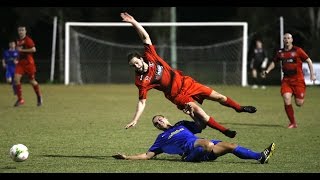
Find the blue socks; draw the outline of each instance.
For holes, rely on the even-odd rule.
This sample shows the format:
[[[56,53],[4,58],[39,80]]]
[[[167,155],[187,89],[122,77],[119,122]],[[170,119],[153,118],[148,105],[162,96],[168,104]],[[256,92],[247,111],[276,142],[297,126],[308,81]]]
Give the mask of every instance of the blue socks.
[[[242,159],[252,159],[259,160],[261,157],[261,152],[253,152],[252,150],[239,146],[238,146],[234,149],[233,154]]]

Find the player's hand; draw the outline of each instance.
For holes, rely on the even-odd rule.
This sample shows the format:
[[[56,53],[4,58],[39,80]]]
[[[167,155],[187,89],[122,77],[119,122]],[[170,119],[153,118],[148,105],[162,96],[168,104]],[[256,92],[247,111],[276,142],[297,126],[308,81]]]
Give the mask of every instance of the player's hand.
[[[184,113],[191,116],[192,117],[194,117],[194,111],[193,107],[189,104],[187,104],[189,103],[185,104],[185,106],[183,110]]]
[[[127,129],[133,127],[137,124],[137,121],[132,121],[132,122],[126,125],[125,129]]]
[[[16,59],[14,60],[14,64],[18,64],[19,61]]]
[[[314,74],[313,73],[310,77],[310,79],[313,83],[314,85],[316,80],[316,75]]]
[[[120,13],[121,18],[122,16],[122,21],[131,23],[135,21],[135,20],[131,15],[126,12],[122,13]]]
[[[261,76],[262,78],[266,78],[267,73],[268,74],[266,70],[265,70],[261,72]]]
[[[22,51],[22,47],[18,46],[16,48],[17,51],[21,52]]]
[[[119,154],[112,155],[113,158],[118,159],[126,159],[126,156],[123,154],[117,153]]]

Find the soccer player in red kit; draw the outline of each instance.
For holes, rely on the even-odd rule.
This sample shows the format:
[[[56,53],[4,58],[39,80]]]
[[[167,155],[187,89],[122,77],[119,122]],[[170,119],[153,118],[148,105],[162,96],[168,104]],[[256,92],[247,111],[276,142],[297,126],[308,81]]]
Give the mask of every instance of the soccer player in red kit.
[[[302,63],[305,62],[307,63],[310,71],[310,80],[315,82],[316,78],[313,67],[312,61],[305,52],[302,48],[293,45],[293,36],[289,33],[285,33],[283,39],[284,44],[284,48],[280,49],[275,56],[273,60],[266,70],[261,74],[265,77],[275,66],[275,63],[281,62],[282,64],[283,78],[281,82],[281,94],[283,98],[285,111],[290,122],[287,128],[297,128],[297,124],[294,115],[294,111],[292,105],[292,96],[296,97],[295,98],[295,104],[299,107],[303,105],[306,91],[306,86],[302,69]]]
[[[223,105],[234,109],[238,112],[247,112],[252,113],[256,112],[256,108],[252,106],[241,106],[230,98],[223,95],[206,86],[201,84],[188,76],[184,76],[181,71],[172,69],[157,53],[154,46],[151,41],[149,35],[143,27],[132,16],[125,12],[120,14],[124,22],[131,23],[136,30],[139,36],[144,43],[145,51],[143,56],[136,52],[128,55],[128,64],[134,68],[136,72],[135,84],[139,90],[139,99],[133,119],[130,123],[126,125],[126,129],[135,126],[145,108],[148,90],[152,89],[156,89],[163,92],[166,98],[176,105],[178,109],[183,110],[185,113],[190,115],[190,112],[186,108],[186,106],[191,106],[194,110],[194,114],[196,118],[192,118],[204,128],[208,125],[210,127],[218,130],[227,136],[231,138],[235,137],[237,131],[233,131],[224,127],[214,120],[212,116],[207,115],[205,111],[199,106],[196,103],[202,104],[205,99],[219,102]]]
[[[16,66],[15,73],[15,77],[14,77],[17,95],[17,100],[15,104],[13,105],[16,107],[21,105],[24,104],[24,100],[22,96],[22,94],[21,79],[24,74],[27,74],[30,82],[37,96],[37,106],[41,106],[42,104],[42,98],[38,82],[35,79],[36,68],[33,56],[34,55],[32,54],[36,52],[36,48],[34,42],[26,33],[27,33],[26,28],[25,26],[19,26],[17,30],[18,30],[19,39],[17,41],[17,49],[19,53],[18,62]]]

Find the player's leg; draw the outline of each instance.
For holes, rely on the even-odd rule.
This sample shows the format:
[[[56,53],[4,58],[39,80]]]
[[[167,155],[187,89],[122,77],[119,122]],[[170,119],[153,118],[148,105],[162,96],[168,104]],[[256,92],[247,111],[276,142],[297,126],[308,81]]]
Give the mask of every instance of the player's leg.
[[[252,71],[252,78],[253,84],[252,82],[253,86],[252,84],[252,89],[257,89],[258,87],[258,82],[257,69],[253,68]]]
[[[295,128],[297,127],[294,115],[294,110],[292,104],[292,93],[287,92],[282,95],[284,103],[285,109],[285,111],[290,122],[290,125],[289,123],[288,128]]]
[[[12,65],[9,69],[9,78],[7,79],[8,83],[10,83],[11,84],[14,95],[18,94],[16,92],[16,88],[14,80],[15,71],[15,67],[13,66]]]
[[[285,81],[283,81],[281,87],[281,94],[283,98],[284,106],[285,111],[288,118],[290,122],[290,125],[289,123],[288,128],[295,128],[297,127],[294,115],[294,110],[292,104],[292,94],[293,92],[289,84]]]
[[[302,83],[301,81],[300,85],[294,86],[293,89],[293,95],[295,98],[295,104],[299,107],[301,107],[304,103],[304,99],[306,91],[306,86],[303,81]],[[289,106],[288,111],[287,115],[288,114],[289,114],[288,117],[290,121],[288,128],[297,128],[297,124],[294,116],[294,112],[292,106],[293,105],[291,105],[291,109]],[[289,117],[290,114],[290,119]],[[291,98],[290,99],[291,101]],[[290,120],[291,119],[293,120]]]
[[[231,138],[235,137],[236,133],[236,131],[232,131],[226,128],[217,122],[216,122],[212,116],[211,117],[205,113],[205,112],[199,105],[195,103],[195,99],[200,104],[204,101],[204,97],[208,97],[213,90],[208,87],[194,81],[195,80],[189,79],[190,80],[188,87],[186,91],[180,91],[180,93],[172,100],[171,101],[175,103],[177,105],[178,109],[183,110],[185,109],[188,103],[193,110],[194,117],[190,116],[196,121],[199,121],[205,124],[214,129],[218,130],[227,136]],[[185,82],[185,85],[189,83]]]
[[[186,159],[199,159],[201,154],[201,151],[209,153],[213,153],[213,159],[218,158],[216,157],[222,156],[228,153],[232,153],[238,157],[242,159],[250,159],[259,160],[263,157],[261,152],[255,152],[247,148],[237,145],[233,143],[218,141],[213,140],[211,141],[204,139],[197,139],[194,144],[194,150],[188,155]]]
[[[271,143],[264,151],[260,152],[256,152],[251,150],[251,149],[237,145],[236,146],[232,152],[234,155],[242,159],[252,159],[257,160],[262,164],[267,163],[269,159],[273,154],[275,149],[275,144],[273,143]],[[218,145],[221,144],[221,146],[231,146],[227,143],[228,144],[222,144],[226,142],[221,142],[216,145],[216,146],[220,146]]]
[[[299,107],[300,107],[304,104],[304,100],[306,93],[306,86],[304,82],[297,82],[297,85],[293,87],[293,94],[295,98],[295,104]]]
[[[190,145],[186,147],[189,147],[187,154],[185,154],[182,156],[182,160],[184,161],[191,162],[199,162],[205,160],[207,160],[206,156],[210,153],[212,152],[212,148],[214,145],[214,143],[206,139],[198,139],[193,142],[188,142],[187,144],[191,143],[190,144]]]
[[[14,93],[14,95],[16,95],[15,91],[14,78],[14,72],[12,72],[12,71],[7,65],[6,69],[6,73],[5,74],[6,78],[6,82],[11,85]],[[12,75],[13,73],[13,77]]]
[[[11,76],[11,75],[10,71],[7,67],[5,75],[6,77],[6,82],[9,84],[11,84],[13,80]]]
[[[238,103],[229,97],[223,95],[213,90],[212,90],[211,94],[206,99],[219,102],[220,104],[224,106],[233,108],[236,112],[243,112],[254,113],[258,110],[253,106],[242,106]]]
[[[267,147],[264,151],[260,152],[256,152],[251,150],[251,149],[232,143],[219,141],[215,140],[210,141],[205,139],[197,139],[194,143],[194,148],[189,155],[185,157],[184,160],[191,161],[200,161],[203,156],[205,156],[204,153],[212,153],[213,156],[208,156],[207,160],[213,160],[220,156],[222,156],[228,153],[231,153],[238,157],[242,159],[251,159],[259,161],[262,164],[267,163],[269,159],[273,154],[275,149],[275,144],[273,143]]]
[[[258,74],[260,75],[258,76],[259,82],[260,86],[261,84],[261,89],[266,89],[266,77],[265,79],[262,75],[262,72],[266,69],[260,68],[259,69]]]
[[[262,164],[267,163],[269,159],[272,155],[275,149],[275,144],[273,143],[264,150],[265,151],[260,152],[256,152],[250,149],[233,143],[225,142],[218,142],[212,147],[212,151],[215,155],[217,157],[230,153],[234,154],[236,156],[241,159],[250,159],[257,160]]]
[[[252,106],[241,106],[236,102],[229,97],[227,97],[217,92],[209,87],[199,83],[193,80],[192,81],[188,79],[190,81],[188,82],[187,83],[185,79],[185,84],[193,84],[188,86],[186,92],[183,92],[186,96],[191,97],[199,103],[202,104],[203,100],[206,99],[218,102],[223,105],[232,108],[238,112],[245,112],[254,113],[256,112],[256,108]]]
[[[22,74],[19,67],[18,70],[17,68],[14,76],[14,79],[15,87],[17,98],[17,100],[14,105],[16,107],[21,105],[24,104],[24,99],[22,97],[22,91],[21,78],[23,73]],[[23,70],[21,71],[23,72]]]
[[[39,84],[36,80],[35,77],[36,69],[34,65],[30,66],[28,66],[27,71],[28,76],[30,84],[31,84],[37,97],[37,106],[41,106],[43,102],[42,96],[41,93]]]
[[[200,121],[199,125],[200,124],[205,124],[210,127],[214,129],[218,130],[228,137],[233,138],[236,136],[236,131],[233,131],[223,126],[219,123],[211,116],[207,115],[205,111],[199,106],[194,102],[190,102],[188,103],[193,110],[193,112],[194,116],[190,116],[196,121]]]
[[[30,75],[32,76],[29,76],[30,84],[31,84],[33,88],[35,93],[36,93],[37,99],[37,106],[41,106],[43,102],[40,89],[39,83],[35,80],[34,75]]]

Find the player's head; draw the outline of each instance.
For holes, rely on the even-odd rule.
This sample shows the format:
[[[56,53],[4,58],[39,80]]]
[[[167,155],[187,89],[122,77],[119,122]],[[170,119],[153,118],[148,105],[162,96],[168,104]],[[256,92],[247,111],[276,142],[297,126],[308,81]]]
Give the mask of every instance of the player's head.
[[[16,44],[15,40],[9,40],[8,44],[10,49],[15,49],[16,48]]]
[[[152,122],[155,127],[160,130],[165,130],[169,128],[170,126],[171,128],[171,125],[168,120],[167,118],[166,118],[162,115],[156,115],[152,118]]]
[[[257,41],[256,39],[256,48],[262,48],[262,41],[258,39]]]
[[[25,37],[27,32],[26,27],[25,25],[19,25],[17,29],[19,37],[22,38],[24,38]]]
[[[145,72],[144,71],[144,65],[142,56],[137,52],[132,52],[134,53],[131,53],[127,56],[128,60],[129,67],[130,66],[134,68],[136,72],[141,73]]]
[[[292,34],[288,33],[285,33],[283,37],[284,46],[286,46],[287,47],[292,45],[293,41],[293,39]]]

